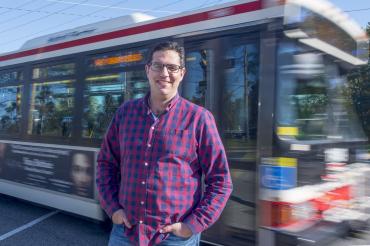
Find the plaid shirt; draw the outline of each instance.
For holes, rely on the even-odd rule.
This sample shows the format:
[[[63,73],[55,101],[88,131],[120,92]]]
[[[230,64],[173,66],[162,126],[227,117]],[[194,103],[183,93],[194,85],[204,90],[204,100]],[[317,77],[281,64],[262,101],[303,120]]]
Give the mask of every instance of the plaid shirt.
[[[132,229],[125,228],[125,235],[136,245],[150,245],[157,244],[169,236],[158,232],[165,225],[183,221],[195,234],[203,231],[216,221],[220,215],[232,191],[232,184],[224,148],[219,136],[213,116],[209,111],[186,100],[177,95],[171,102],[164,113],[156,119],[152,115],[148,102],[148,95],[144,98],[127,102],[120,107],[112,121],[104,140],[98,157],[97,184],[101,205],[110,217],[117,210],[123,208],[132,225]],[[204,175],[205,188],[202,192],[202,174]]]

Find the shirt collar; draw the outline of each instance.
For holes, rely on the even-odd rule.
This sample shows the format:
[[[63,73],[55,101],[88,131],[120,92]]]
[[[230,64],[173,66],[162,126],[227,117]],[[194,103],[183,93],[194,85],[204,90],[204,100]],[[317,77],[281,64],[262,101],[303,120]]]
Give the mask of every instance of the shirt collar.
[[[148,115],[152,113],[149,103],[150,92],[149,91],[143,99],[143,103],[142,101],[145,110],[143,111]],[[180,97],[178,93],[176,93],[176,94],[171,100],[167,106],[165,110],[167,112],[171,110],[177,103],[179,101]]]

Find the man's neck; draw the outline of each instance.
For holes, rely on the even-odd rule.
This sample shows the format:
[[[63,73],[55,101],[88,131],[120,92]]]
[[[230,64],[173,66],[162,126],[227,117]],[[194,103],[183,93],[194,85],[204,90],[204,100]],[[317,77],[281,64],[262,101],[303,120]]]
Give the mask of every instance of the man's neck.
[[[155,97],[151,95],[149,98],[149,104],[152,111],[155,115],[159,115],[163,113],[166,109],[168,105],[171,101],[176,95],[175,93],[175,95],[169,98],[161,98]]]

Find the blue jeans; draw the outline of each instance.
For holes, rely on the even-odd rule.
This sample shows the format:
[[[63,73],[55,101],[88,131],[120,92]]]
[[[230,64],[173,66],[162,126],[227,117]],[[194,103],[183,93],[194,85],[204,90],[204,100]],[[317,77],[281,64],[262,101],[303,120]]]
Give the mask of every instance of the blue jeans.
[[[193,235],[189,238],[182,238],[170,233],[169,237],[163,241],[158,245],[163,246],[199,246],[200,244],[200,234],[197,234]]]
[[[198,234],[194,235],[189,238],[183,238],[173,235],[175,234],[170,234],[168,238],[160,243],[159,245],[164,246],[199,246],[200,242],[200,234]],[[109,241],[108,246],[134,246],[124,234],[124,227],[123,225],[119,225],[113,224],[113,227],[111,232]]]
[[[125,237],[124,232],[124,226],[122,225],[113,224],[112,230],[110,236],[108,244],[108,246],[131,246],[133,245],[127,237]]]

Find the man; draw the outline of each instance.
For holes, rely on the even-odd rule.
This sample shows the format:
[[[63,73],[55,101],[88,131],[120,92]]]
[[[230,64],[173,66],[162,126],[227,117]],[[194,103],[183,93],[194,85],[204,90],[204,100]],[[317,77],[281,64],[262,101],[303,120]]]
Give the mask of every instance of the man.
[[[232,185],[226,155],[212,115],[209,111],[178,96],[178,88],[185,74],[183,49],[175,41],[157,44],[150,55],[150,60],[145,67],[150,86],[150,93],[143,98],[124,103],[118,110],[107,132],[98,157],[97,182],[101,205],[114,222],[109,245],[199,245],[200,234],[218,219],[232,191]],[[204,175],[205,190],[202,189],[202,175]]]

